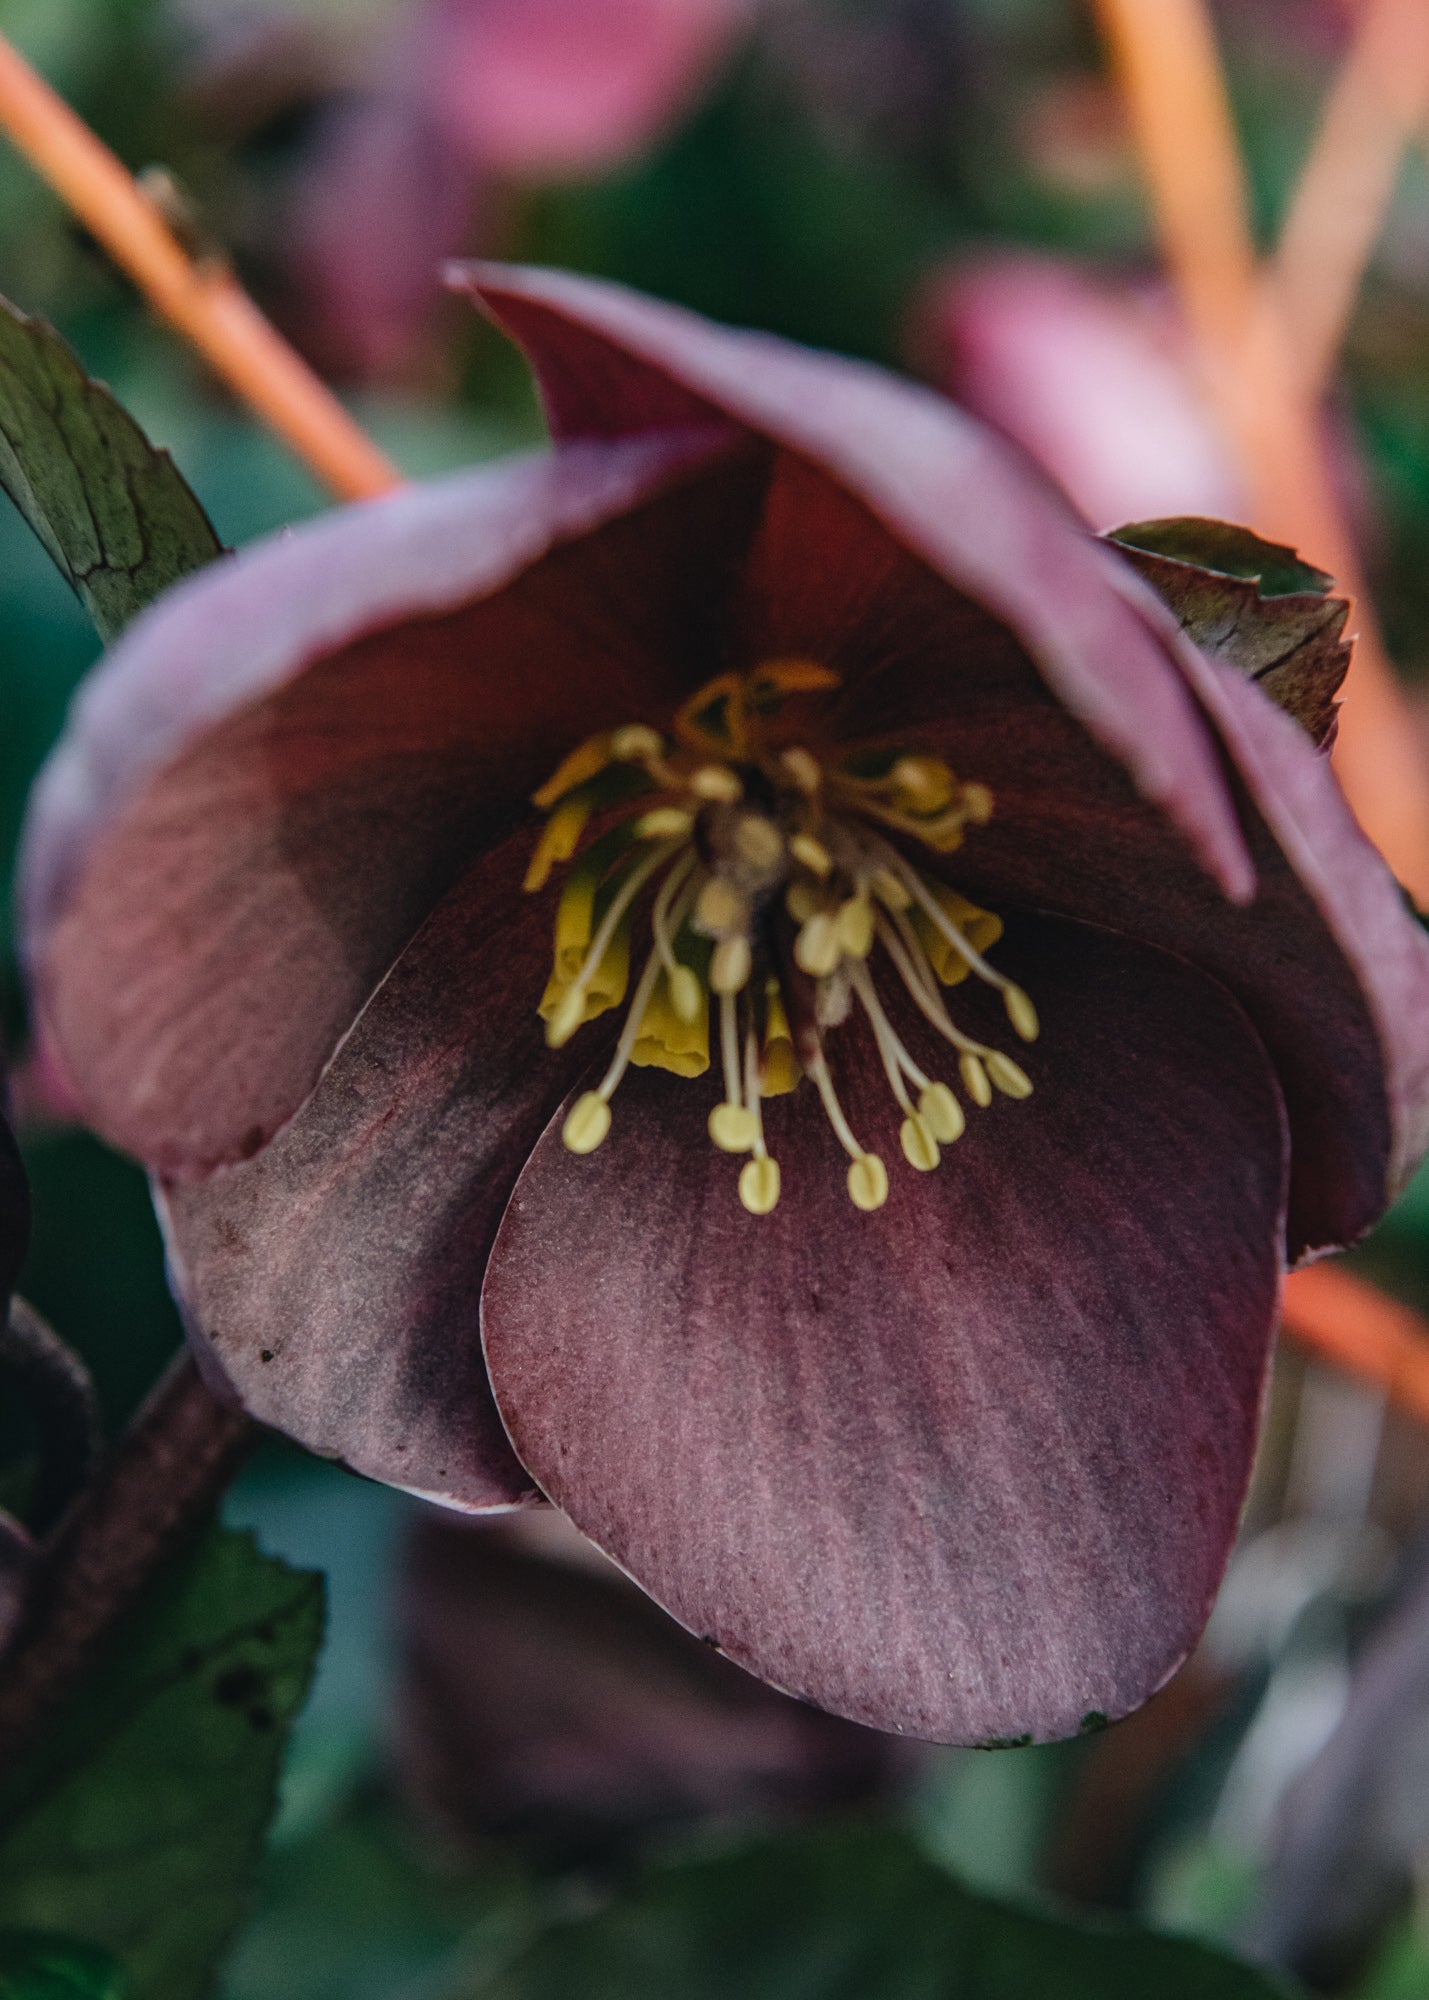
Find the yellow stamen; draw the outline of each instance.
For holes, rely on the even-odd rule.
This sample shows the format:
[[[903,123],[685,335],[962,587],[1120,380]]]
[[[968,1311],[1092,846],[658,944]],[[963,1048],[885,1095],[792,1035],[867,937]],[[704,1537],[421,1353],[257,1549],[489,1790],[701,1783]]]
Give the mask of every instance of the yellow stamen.
[[[756,1216],[766,1216],[776,1207],[780,1197],[780,1171],[777,1161],[765,1154],[751,1159],[744,1165],[739,1176],[738,1189],[740,1200],[748,1212]]]
[[[764,662],[750,678],[750,694],[756,697],[768,694],[784,695],[831,690],[840,685],[839,675],[816,661],[805,658],[780,658]]]
[[[748,981],[752,970],[752,953],[748,940],[741,935],[722,939],[716,946],[711,959],[709,978],[712,990],[722,995],[732,995],[742,990]]]
[[[1015,1099],[1024,1099],[1032,1094],[1033,1086],[1030,1080],[1020,1066],[999,1051],[994,1050],[988,1053],[983,1059],[988,1077],[998,1090]]]
[[[800,969],[815,979],[827,977],[838,964],[841,953],[835,914],[817,910],[802,925],[794,943],[794,958]]]
[[[523,879],[523,891],[534,892],[544,887],[554,866],[569,860],[575,851],[590,814],[590,805],[584,801],[567,801],[559,807],[546,824]]]
[[[568,792],[604,771],[613,759],[610,733],[604,732],[586,740],[564,758],[551,777],[532,796],[532,802],[539,810],[547,811]]]
[[[1023,1040],[1030,1043],[1038,1038],[1040,1024],[1035,1007],[1027,994],[1017,985],[1009,985],[1004,990],[1003,996],[1006,1012],[1013,1028]]]
[[[636,820],[633,831],[637,839],[687,839],[694,829],[694,816],[682,808],[665,806],[653,809]]]
[[[714,803],[737,803],[743,796],[743,785],[735,772],[725,765],[713,764],[700,767],[691,774],[688,787],[700,799]]]
[[[781,767],[800,791],[810,797],[815,796],[821,788],[823,775],[821,766],[808,750],[800,746],[794,746],[783,750],[780,760]]]
[[[844,902],[838,910],[835,922],[837,940],[842,954],[865,960],[871,951],[874,939],[873,914],[866,897],[859,895]]]
[[[877,1155],[864,1153],[854,1160],[848,1170],[846,1180],[849,1195],[855,1206],[866,1212],[876,1211],[886,1203],[888,1192],[888,1177],[883,1162]]]
[[[617,761],[642,763],[661,758],[665,747],[663,738],[655,731],[643,725],[626,725],[613,733],[609,739],[610,756]]]
[[[909,1164],[921,1171],[931,1171],[940,1164],[940,1152],[935,1136],[930,1127],[920,1116],[905,1118],[900,1129],[900,1139],[903,1152]]]
[[[960,1104],[947,1085],[935,1081],[923,1089],[918,1100],[919,1116],[941,1144],[952,1144],[963,1135],[966,1128],[965,1115]]]
[[[991,1104],[993,1094],[987,1071],[982,1061],[976,1054],[964,1053],[959,1060],[959,1071],[966,1090],[975,1103],[981,1108],[986,1108]]]
[[[591,1154],[603,1141],[611,1128],[612,1116],[608,1102],[597,1091],[587,1091],[578,1099],[566,1118],[562,1130],[563,1141],[568,1150],[579,1155]]]
[[[750,914],[748,899],[731,883],[719,877],[713,877],[703,885],[696,902],[693,920],[696,929],[707,936],[718,938],[736,932],[742,932],[748,925]]]
[[[785,842],[777,827],[760,814],[748,814],[739,820],[734,837],[734,846],[737,854],[750,868],[763,874],[780,869],[785,857]]]
[[[823,844],[810,835],[802,832],[794,835],[789,842],[789,849],[794,858],[821,880],[826,879],[833,869],[833,861]]]
[[[749,1152],[754,1144],[758,1128],[753,1111],[739,1104],[726,1102],[716,1106],[709,1115],[708,1128],[711,1139],[720,1150],[731,1153]]]
[[[906,809],[921,816],[939,813],[954,799],[957,789],[952,774],[942,760],[925,756],[903,756],[896,761],[890,773],[890,786]]]

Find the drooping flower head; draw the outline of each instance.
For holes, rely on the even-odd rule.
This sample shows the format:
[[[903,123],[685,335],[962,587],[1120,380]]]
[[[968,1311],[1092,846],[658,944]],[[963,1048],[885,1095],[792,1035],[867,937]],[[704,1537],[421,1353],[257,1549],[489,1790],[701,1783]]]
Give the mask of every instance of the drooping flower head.
[[[368,1474],[477,1510],[548,1496],[686,1625],[776,1684],[863,1722],[961,1741],[1059,1735],[1134,1706],[1175,1668],[1207,1615],[1243,1497],[1283,1263],[1363,1233],[1426,1144],[1426,944],[1308,735],[1241,673],[1196,648],[1124,554],[1092,537],[1009,449],[937,398],[863,367],[720,329],[609,287],[546,273],[485,271],[468,280],[536,362],[556,450],[340,514],[199,576],[136,624],[82,697],[32,812],[24,887],[30,957],[45,1030],[97,1126],[159,1174],[173,1270],[193,1333],[258,1416]],[[1145,533],[1139,563],[1194,572]]]

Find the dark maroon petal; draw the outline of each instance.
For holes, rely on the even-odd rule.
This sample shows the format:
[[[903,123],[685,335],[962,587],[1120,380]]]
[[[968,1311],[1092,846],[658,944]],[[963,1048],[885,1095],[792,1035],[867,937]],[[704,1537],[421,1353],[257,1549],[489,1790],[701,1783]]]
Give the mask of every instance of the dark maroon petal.
[[[27,1248],[29,1229],[29,1204],[27,1186],[17,1146],[5,1118],[0,1114],[0,1314],[6,1309]]]
[[[495,1834],[533,1836],[565,1856],[609,1863],[614,1844],[672,1822],[708,1817],[786,1816],[865,1803],[886,1785],[902,1758],[898,1743],[779,1696],[691,1638],[549,1508],[493,1524],[423,1509],[409,1540],[398,1626],[404,1673],[397,1713],[399,1772],[414,1803],[450,1837],[478,1842]]]
[[[503,1207],[532,1144],[561,1098],[603,1045],[594,1030],[557,1055],[546,1050],[536,1009],[549,955],[550,907],[518,889],[530,843],[522,836],[474,867],[431,916],[373,997],[309,1100],[256,1160],[164,1189],[173,1276],[188,1322],[256,1417],[360,1472],[473,1510],[530,1498],[531,1482],[511,1454],[492,1403],[478,1337],[480,1279]]]
[[[485,1279],[482,1327],[496,1398],[518,1454],[551,1498],[679,1619],[773,1683],[864,1723],[953,1741],[1055,1737],[1132,1708],[1163,1682],[1196,1639],[1219,1581],[1248,1474],[1264,1367],[1277,1308],[1286,1149],[1280,1100],[1263,1047],[1225,991],[1180,961],[1078,925],[1023,925],[1002,956],[1045,1006],[1045,1034],[1029,1058],[1037,1092],[1025,1105],[999,1101],[925,1178],[902,1164],[882,1072],[856,1029],[833,1038],[833,1064],[855,1130],[888,1160],[892,1191],[882,1212],[859,1215],[844,1198],[844,1161],[808,1085],[770,1106],[771,1147],[783,1165],[785,1197],[769,1219],[747,1217],[735,1199],[733,1163],[713,1152],[703,1131],[711,1093],[644,1074],[622,1086],[613,1133],[590,1159],[573,1161],[550,1126],[516,1188]],[[988,997],[958,993],[969,1019]]]
[[[1246,897],[1254,886],[1234,810],[1220,778],[1213,746],[1163,645],[1123,598],[1122,568],[1006,443],[934,394],[868,367],[754,334],[732,332],[610,285],[552,272],[476,265],[456,275],[530,353],[556,436],[621,436],[718,417],[733,419],[822,470],[910,552],[1013,631],[1060,703],[1130,771],[1140,791],[1178,823],[1229,896]],[[799,549],[806,589],[817,591],[838,574],[828,553],[806,539]],[[866,571],[870,553],[854,551]]]
[[[141,621],[84,692],[32,808],[23,879],[29,953],[49,1031],[96,1127],[164,1172],[184,1171],[251,1154],[294,1109],[379,977],[471,856],[507,832],[531,789],[589,731],[669,706],[703,670],[700,642],[718,643],[710,602],[723,583],[720,543],[745,536],[750,470],[717,469],[669,489],[700,455],[688,438],[568,450],[351,509],[206,572]]]

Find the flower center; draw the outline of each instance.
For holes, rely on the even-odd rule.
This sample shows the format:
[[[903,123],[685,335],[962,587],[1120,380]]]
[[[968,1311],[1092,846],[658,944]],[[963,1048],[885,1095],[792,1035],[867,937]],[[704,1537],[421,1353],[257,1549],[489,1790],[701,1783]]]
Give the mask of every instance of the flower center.
[[[583,1023],[626,1000],[637,911],[645,910],[649,941],[610,1066],[598,1086],[579,1097],[564,1123],[564,1144],[577,1155],[595,1150],[611,1129],[611,1100],[628,1065],[657,1065],[691,1078],[708,1070],[714,1030],[725,1094],[709,1115],[710,1139],[724,1152],[749,1155],[739,1176],[740,1200],[752,1214],[770,1213],[780,1197],[780,1172],[765,1143],[761,1101],[810,1080],[848,1157],[847,1192],[861,1210],[879,1209],[889,1192],[885,1162],[859,1144],[836,1094],[824,1039],[858,1007],[868,1019],[890,1088],[902,1113],[901,1148],[911,1167],[930,1171],[966,1127],[955,1091],[913,1060],[878,997],[873,966],[892,971],[928,1023],[956,1053],[959,1082],[974,1106],[986,1108],[995,1091],[1025,1099],[1033,1085],[1017,1063],[956,1027],[943,994],[970,974],[999,991],[1013,1030],[1030,1043],[1039,1030],[1033,1002],[982,955],[1001,936],[1001,922],[913,864],[905,848],[948,854],[992,814],[988,789],[958,780],[942,759],[912,751],[816,754],[810,712],[839,681],[814,661],[781,659],[709,682],[677,714],[668,736],[638,723],[589,739],[569,756],[533,800],[549,816],[525,878],[527,890],[542,889],[556,865],[573,862],[557,907],[553,970],[540,1006],[551,1047],[562,1047]]]

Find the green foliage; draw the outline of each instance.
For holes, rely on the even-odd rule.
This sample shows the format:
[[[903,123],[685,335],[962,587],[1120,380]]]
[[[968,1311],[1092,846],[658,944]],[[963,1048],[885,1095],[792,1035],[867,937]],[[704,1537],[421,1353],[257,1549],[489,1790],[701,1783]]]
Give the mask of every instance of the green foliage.
[[[108,389],[90,379],[54,329],[0,300],[0,481],[107,641],[167,586],[221,554],[221,545],[201,506],[166,452],[155,449]]]
[[[717,1859],[689,1862],[651,1873],[637,1889],[599,1913],[550,1932],[496,1978],[466,1989],[471,2000],[626,2000],[634,1993],[672,1993],[686,2000],[853,2000],[872,1994],[886,2000],[1139,2000],[1272,2000],[1284,1987],[1204,1946],[1113,1924],[1080,1924],[1028,1912],[969,1893],[925,1859],[904,1836],[874,1827],[846,1826],[761,1842]]]
[[[283,1743],[307,1690],[323,1627],[321,1579],[265,1557],[247,1534],[215,1531],[167,1576],[126,1621],[77,1699],[50,1730],[0,1800],[0,1924],[65,1931],[115,1954],[144,2000],[196,2000],[210,1991],[213,1965],[247,1910],[251,1882],[273,1806]]]
[[[0,2000],[126,2000],[128,1989],[121,1971],[111,1957],[88,1946],[50,1934],[25,1931],[0,1931]]]

